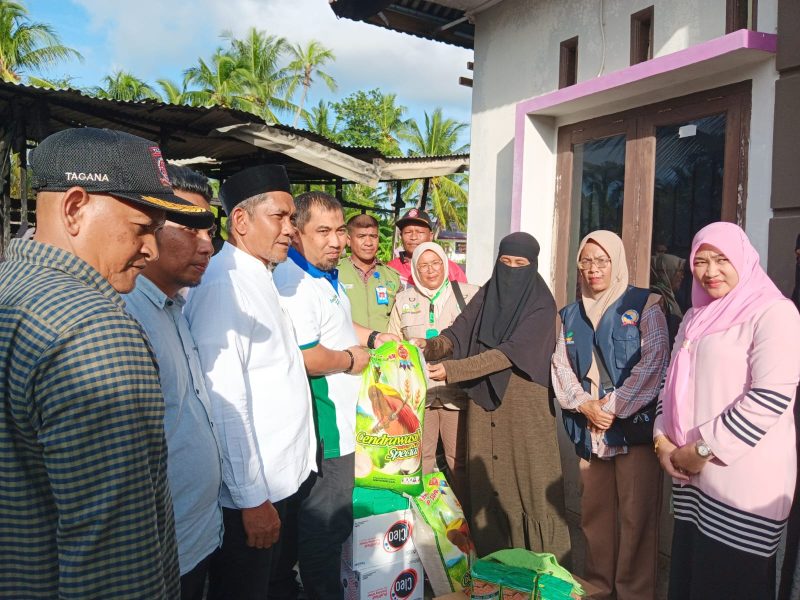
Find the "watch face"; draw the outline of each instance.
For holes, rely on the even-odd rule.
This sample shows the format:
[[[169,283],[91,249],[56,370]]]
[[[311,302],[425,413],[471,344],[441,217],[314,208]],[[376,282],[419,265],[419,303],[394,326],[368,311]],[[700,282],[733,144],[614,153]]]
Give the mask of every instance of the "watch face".
[[[711,452],[710,447],[703,443],[698,443],[696,447],[697,453],[702,457],[706,457],[710,456]]]

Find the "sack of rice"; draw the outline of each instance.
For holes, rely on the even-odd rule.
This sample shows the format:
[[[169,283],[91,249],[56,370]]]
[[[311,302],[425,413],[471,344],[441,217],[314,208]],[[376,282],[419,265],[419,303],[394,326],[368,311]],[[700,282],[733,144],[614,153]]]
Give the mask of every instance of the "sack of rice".
[[[372,353],[369,365],[364,371],[357,407],[356,428],[355,481],[357,486],[386,489],[414,496],[422,492],[421,463],[421,443],[426,393],[426,381],[424,360],[418,348],[409,342],[387,342]]]

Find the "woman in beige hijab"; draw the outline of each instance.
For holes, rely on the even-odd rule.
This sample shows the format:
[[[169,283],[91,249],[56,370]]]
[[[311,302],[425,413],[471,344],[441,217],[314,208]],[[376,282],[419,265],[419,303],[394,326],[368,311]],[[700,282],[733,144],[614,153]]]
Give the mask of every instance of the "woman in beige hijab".
[[[597,598],[616,598],[620,600],[655,600],[658,543],[657,528],[662,486],[662,478],[651,444],[657,394],[669,359],[667,325],[657,295],[630,285],[623,241],[611,231],[595,231],[585,237],[579,246],[578,264],[582,299],[560,310],[562,325],[552,362],[552,378],[556,397],[561,405],[565,428],[579,457],[582,488],[581,525],[587,542],[585,578],[603,591]]]
[[[408,340],[419,338],[426,339],[437,336],[439,332],[450,326],[463,309],[460,305],[459,293],[465,305],[480,288],[473,285],[448,280],[446,276],[447,257],[440,245],[433,242],[426,242],[419,245],[412,254],[411,269],[414,285],[398,294],[389,321],[389,332]],[[466,482],[466,409],[469,399],[467,393],[457,385],[430,380],[428,386],[422,444],[423,473],[429,473],[435,470],[437,445],[441,439],[447,464],[451,474],[451,484],[462,505],[468,506]]]

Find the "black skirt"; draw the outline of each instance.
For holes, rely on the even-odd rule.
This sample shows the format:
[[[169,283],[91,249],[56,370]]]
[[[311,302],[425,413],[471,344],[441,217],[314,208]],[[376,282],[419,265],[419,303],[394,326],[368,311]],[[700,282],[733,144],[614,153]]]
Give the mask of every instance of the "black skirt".
[[[669,600],[769,600],[775,597],[776,577],[776,555],[768,558],[733,548],[705,535],[692,522],[676,519],[674,527],[668,597]]]

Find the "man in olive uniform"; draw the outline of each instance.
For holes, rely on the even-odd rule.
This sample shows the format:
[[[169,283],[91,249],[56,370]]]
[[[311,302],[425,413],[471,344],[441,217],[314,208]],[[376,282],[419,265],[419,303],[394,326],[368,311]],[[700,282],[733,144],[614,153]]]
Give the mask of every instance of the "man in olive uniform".
[[[348,234],[348,245],[351,251],[350,256],[343,258],[338,265],[339,279],[345,289],[351,304],[353,320],[360,325],[374,331],[386,332],[396,293],[400,288],[400,278],[396,271],[377,260],[379,245],[379,232],[378,221],[372,216],[365,214],[358,214],[350,219],[347,224]]]

